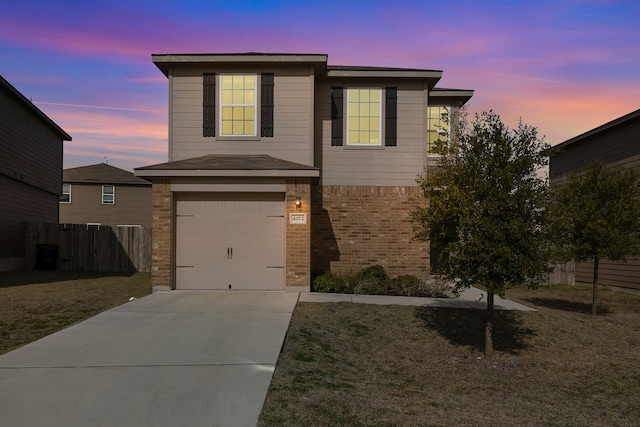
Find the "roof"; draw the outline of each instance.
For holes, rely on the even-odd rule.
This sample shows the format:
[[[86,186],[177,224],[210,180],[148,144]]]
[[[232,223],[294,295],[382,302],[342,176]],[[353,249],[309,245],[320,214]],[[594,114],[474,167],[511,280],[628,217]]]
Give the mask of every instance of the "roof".
[[[150,186],[151,184],[147,180],[137,177],[132,173],[104,163],[99,164],[73,168],[63,170],[63,182],[74,184],[98,184],[139,185]]]
[[[157,67],[167,76],[168,76],[171,65],[180,64],[232,63],[298,63],[303,64],[305,63],[325,67],[327,62],[328,55],[324,54],[305,54],[283,53],[268,53],[249,52],[245,53],[210,53],[188,54],[152,54],[152,60]]]
[[[577,136],[563,142],[553,147],[554,152],[557,152],[557,150],[562,149],[586,139],[590,137],[615,127],[619,126],[628,122],[635,119],[640,118],[640,109],[639,109],[628,114],[613,120],[602,125]]]
[[[249,52],[245,53],[211,53],[189,54],[152,54],[152,61],[167,77],[170,67],[177,64],[246,63],[288,63],[311,64],[322,69],[322,73],[332,77],[379,77],[424,78],[433,80],[434,85],[442,76],[442,70],[360,66],[327,66],[328,54],[266,53]]]
[[[434,85],[442,76],[442,70],[436,70],[419,69],[403,68],[381,67],[361,66],[327,66],[327,75],[331,77],[382,77],[418,78],[435,79]]]
[[[0,89],[25,106],[29,110],[40,120],[46,125],[63,140],[68,141],[72,140],[71,136],[68,134],[54,122],[22,94],[0,75]]]
[[[266,177],[319,177],[319,169],[314,167],[284,160],[265,155],[217,155],[212,154],[204,156],[137,168],[134,170],[137,177],[186,176],[243,176]]]
[[[474,90],[462,89],[440,88],[433,88],[429,93],[430,100],[430,104],[432,104],[431,100],[436,104],[440,102],[450,105],[452,104],[463,105],[470,100],[474,93]]]

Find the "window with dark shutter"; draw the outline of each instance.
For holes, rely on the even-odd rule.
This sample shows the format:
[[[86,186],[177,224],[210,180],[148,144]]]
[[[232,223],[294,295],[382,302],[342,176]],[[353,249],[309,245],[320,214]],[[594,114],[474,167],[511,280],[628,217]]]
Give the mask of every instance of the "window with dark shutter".
[[[261,78],[261,137],[274,137],[274,73],[262,73]]]
[[[397,87],[387,87],[385,91],[386,93],[385,124],[385,146],[397,146]]]
[[[331,144],[333,146],[343,146],[343,87],[331,87],[331,121],[332,125]]]
[[[203,76],[203,137],[215,137],[215,124],[216,123],[215,112],[216,77],[214,73],[205,73]]]

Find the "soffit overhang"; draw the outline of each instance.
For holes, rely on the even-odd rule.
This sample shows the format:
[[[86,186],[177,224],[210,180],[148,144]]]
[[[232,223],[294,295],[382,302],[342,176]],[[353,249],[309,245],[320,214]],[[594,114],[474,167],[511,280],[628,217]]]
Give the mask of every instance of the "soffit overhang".
[[[269,178],[277,177],[284,178],[318,178],[320,172],[318,168],[284,160],[267,155],[207,155],[199,157],[186,159],[134,169],[135,175],[146,179],[159,178],[186,177],[236,177]]]
[[[472,97],[475,91],[463,89],[439,88],[435,88],[429,92],[429,105],[442,105],[461,106],[467,103]]]
[[[220,65],[229,64],[291,64],[310,65],[316,68],[326,69],[328,55],[324,54],[298,54],[276,53],[260,53],[251,52],[247,53],[204,54],[152,54],[152,60],[157,67],[168,77],[171,68],[175,66],[210,64]]]

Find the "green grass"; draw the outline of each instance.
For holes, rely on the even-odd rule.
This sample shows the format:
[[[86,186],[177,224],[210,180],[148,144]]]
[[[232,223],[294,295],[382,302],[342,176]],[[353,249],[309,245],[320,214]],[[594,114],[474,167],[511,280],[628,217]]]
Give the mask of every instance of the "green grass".
[[[301,303],[297,306],[260,419],[260,426],[522,426],[636,426],[640,416],[640,297],[606,290],[600,291],[601,315],[590,316],[590,289],[577,287],[551,287],[535,291],[511,290],[507,297],[536,308],[538,312],[499,312],[495,324],[495,355],[487,360],[483,356],[484,310],[367,305],[344,303]]]
[[[81,272],[35,271],[0,273],[0,355],[31,342],[111,308],[126,303],[131,296],[140,297],[151,293],[151,278],[149,273],[140,273],[125,275],[111,275]]]

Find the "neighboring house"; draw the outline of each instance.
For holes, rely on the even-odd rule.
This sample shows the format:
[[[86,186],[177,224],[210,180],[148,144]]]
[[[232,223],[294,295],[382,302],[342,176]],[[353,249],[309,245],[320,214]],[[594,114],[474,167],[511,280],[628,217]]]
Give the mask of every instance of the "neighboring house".
[[[151,183],[144,179],[137,177],[132,173],[107,164],[103,163],[88,166],[65,169],[63,173],[62,193],[59,204],[61,224],[87,224],[91,226],[107,225],[112,226],[151,226],[152,213],[151,198]]]
[[[590,162],[597,160],[607,163],[613,163],[632,168],[640,168],[640,109],[628,114],[568,140],[554,147],[557,152],[550,158],[550,181],[551,185],[562,181],[564,173],[577,171]],[[630,259],[625,263],[603,260],[599,261],[599,282],[607,285],[640,289],[640,258]],[[575,265],[575,283],[591,284],[593,279],[593,261]]]
[[[0,145],[2,152],[0,159],[0,271],[26,268],[26,254],[25,223],[32,221],[58,222],[58,200],[62,183],[63,141],[70,141],[71,137],[2,77],[0,75]]]
[[[447,136],[448,114],[471,98],[473,91],[435,88],[443,73],[433,70],[327,65],[327,54],[233,54],[153,55],[153,62],[169,79],[169,162],[135,169],[136,175],[153,181],[153,286],[161,288],[184,289],[258,289],[283,290],[285,286],[310,288],[311,271],[349,272],[377,264],[384,266],[390,275],[410,274],[425,275],[429,267],[429,246],[412,240],[413,232],[408,213],[424,201],[415,179],[434,158],[427,145]]]

